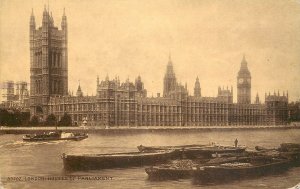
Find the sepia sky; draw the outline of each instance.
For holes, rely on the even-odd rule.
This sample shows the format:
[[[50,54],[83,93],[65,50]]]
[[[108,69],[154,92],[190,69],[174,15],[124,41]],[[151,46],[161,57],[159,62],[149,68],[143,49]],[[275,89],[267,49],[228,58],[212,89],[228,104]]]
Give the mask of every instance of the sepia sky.
[[[244,53],[252,76],[252,102],[258,92],[263,102],[265,92],[289,91],[290,101],[298,100],[300,96],[300,0],[208,0],[85,0],[49,0],[49,6],[54,18],[54,24],[60,28],[62,14],[65,6],[68,24],[69,90],[76,92],[79,79],[84,94],[95,95],[97,74],[102,81],[108,74],[111,79],[118,75],[123,82],[128,77],[132,82],[140,74],[148,92],[148,96],[156,96],[157,92],[163,93],[163,80],[170,51],[177,79],[183,84],[187,83],[190,94],[193,94],[193,89],[196,77],[199,77],[202,90],[202,96],[216,96],[218,86],[234,86],[234,101],[236,101],[236,79],[242,57]],[[41,26],[44,4],[48,4],[48,0],[0,0],[0,81],[9,80],[24,80],[29,82],[30,75],[29,68],[30,63],[29,44],[29,21],[32,7],[34,12],[37,27]]]

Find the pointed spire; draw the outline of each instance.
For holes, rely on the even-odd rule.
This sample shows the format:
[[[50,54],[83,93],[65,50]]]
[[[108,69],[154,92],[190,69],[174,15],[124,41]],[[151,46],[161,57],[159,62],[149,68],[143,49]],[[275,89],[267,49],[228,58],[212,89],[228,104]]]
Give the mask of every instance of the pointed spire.
[[[32,7],[32,10],[30,18],[30,29],[35,29],[35,19],[33,9]]]
[[[64,6],[63,12],[63,16],[67,16],[65,14],[65,8]]]
[[[61,23],[61,27],[64,31],[67,27],[67,18],[65,13],[65,9],[64,7],[63,14]]]
[[[243,54],[243,58],[241,64],[241,68],[247,68],[247,60],[246,62],[245,54]]]
[[[238,73],[238,78],[239,76],[241,77],[250,76],[251,78],[251,75],[249,71],[247,66],[247,62],[245,56],[245,54],[244,54],[241,62],[241,66],[240,69]]]
[[[79,97],[83,96],[83,95],[80,85],[80,80],[78,80],[79,84],[78,83],[78,88],[76,94],[76,96],[80,96]]]
[[[43,20],[42,19],[43,26],[46,25],[44,26],[48,26],[49,18],[50,16],[48,12],[47,13],[46,5],[44,5]]]
[[[257,91],[255,102],[256,104],[260,104],[260,102],[258,93]]]

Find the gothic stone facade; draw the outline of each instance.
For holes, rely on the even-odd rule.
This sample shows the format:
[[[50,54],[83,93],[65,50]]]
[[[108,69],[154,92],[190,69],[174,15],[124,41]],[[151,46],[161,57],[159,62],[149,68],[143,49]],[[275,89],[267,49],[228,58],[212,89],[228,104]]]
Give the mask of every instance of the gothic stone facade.
[[[233,103],[233,89],[223,88],[219,87],[217,97],[202,97],[199,79],[196,79],[194,91],[194,96],[188,95],[187,88],[176,82],[176,78],[173,72],[173,66],[170,59],[164,79],[164,93],[163,97],[147,97],[146,91],[139,75],[134,84],[128,80],[122,84],[118,78],[110,80],[107,76],[104,81],[99,82],[99,78],[97,78],[97,96],[84,96],[79,85],[76,96],[50,97],[49,111],[55,115],[60,119],[65,112],[71,115],[74,125],[81,125],[86,118],[88,125],[101,126],[213,126],[217,125],[221,126],[226,125],[283,125],[287,123],[287,112],[288,96],[284,94],[281,97],[278,93],[273,95],[265,95],[265,104],[260,103],[258,96],[253,104],[247,102]]]
[[[171,56],[169,59],[163,82],[164,85],[162,97],[147,97],[147,92],[139,75],[133,83],[128,80],[121,83],[118,77],[109,80],[108,75],[101,83],[97,77],[97,90],[95,96],[84,96],[79,84],[76,96],[68,94],[68,67],[67,44],[67,23],[65,13],[62,18],[61,30],[54,26],[52,17],[45,8],[43,15],[43,24],[39,29],[35,29],[34,15],[31,16],[30,25],[31,78],[31,111],[32,115],[38,115],[45,120],[46,115],[53,114],[59,119],[66,113],[70,115],[74,125],[81,125],[84,120],[87,120],[88,125],[101,126],[204,126],[227,125],[282,125],[287,123],[287,118],[288,94],[279,95],[279,93],[265,95],[265,104],[260,103],[258,95],[256,97],[255,103],[251,103],[251,75],[244,56],[237,78],[237,99],[238,103],[233,103],[233,88],[229,89],[219,87],[217,97],[202,97],[199,78],[196,79],[193,96],[188,94],[187,85],[183,86],[182,84],[178,83],[174,71]]]
[[[62,17],[61,26],[61,30],[54,26],[54,22],[52,16],[46,8],[45,8],[43,13],[42,26],[36,29],[35,18],[32,11],[32,13],[30,20],[30,88],[31,89],[30,96],[30,111],[32,115],[37,115],[44,119],[49,114],[48,110],[50,97],[57,96],[63,96],[67,95],[68,87],[68,62],[67,39],[67,19],[64,12]]]

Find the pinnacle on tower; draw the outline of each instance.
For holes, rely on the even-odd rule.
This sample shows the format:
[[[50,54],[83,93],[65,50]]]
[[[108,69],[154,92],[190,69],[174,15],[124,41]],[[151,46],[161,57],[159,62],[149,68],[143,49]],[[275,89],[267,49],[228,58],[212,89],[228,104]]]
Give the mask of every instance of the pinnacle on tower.
[[[201,97],[201,91],[200,84],[198,76],[197,76],[194,89],[194,96],[199,97]]]
[[[67,25],[67,18],[65,12],[65,7],[64,9],[62,18],[61,25],[62,29],[66,29]]]
[[[35,29],[35,18],[33,10],[33,9],[32,7],[32,12],[30,18],[30,27]]]

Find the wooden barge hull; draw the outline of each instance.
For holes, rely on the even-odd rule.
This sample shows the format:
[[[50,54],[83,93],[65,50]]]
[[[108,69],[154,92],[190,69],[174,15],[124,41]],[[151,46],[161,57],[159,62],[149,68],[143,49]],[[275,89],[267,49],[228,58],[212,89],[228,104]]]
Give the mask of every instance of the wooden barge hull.
[[[228,167],[210,166],[199,168],[193,172],[193,177],[195,181],[202,183],[213,183],[224,182],[232,180],[236,180],[246,178],[254,177],[258,177],[270,174],[276,174],[285,171],[289,168],[291,167],[290,161],[288,160],[281,160],[283,161],[266,164],[259,166],[246,167],[240,168]]]
[[[190,159],[199,158],[199,157],[206,158],[211,158],[212,156],[212,154],[216,154],[233,153],[241,153],[245,151],[245,148],[235,148],[231,147],[233,148],[189,148],[182,150],[182,156]]]
[[[64,168],[67,170],[89,170],[100,169],[117,168],[134,167],[138,167],[146,165],[152,165],[165,162],[169,160],[177,157],[177,151],[166,151],[168,152],[152,153],[142,153],[138,152],[128,153],[104,154],[94,155],[63,155],[62,159],[63,159]]]
[[[217,146],[199,145],[195,145],[175,146],[143,146],[141,145],[136,148],[138,148],[140,152],[153,152],[157,150],[177,150],[181,153],[178,153],[179,157],[177,158],[186,158],[190,159],[201,158],[211,158],[212,154],[233,153],[240,153],[244,152],[246,148],[242,147],[231,147]]]

